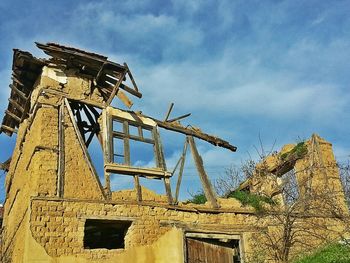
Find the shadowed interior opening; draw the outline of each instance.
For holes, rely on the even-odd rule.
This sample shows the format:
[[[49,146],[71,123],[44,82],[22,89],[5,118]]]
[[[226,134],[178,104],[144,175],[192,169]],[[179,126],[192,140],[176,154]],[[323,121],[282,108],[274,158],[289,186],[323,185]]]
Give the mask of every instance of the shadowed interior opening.
[[[128,229],[132,223],[131,221],[110,220],[94,219],[87,219],[85,223],[84,234],[84,249],[96,249],[100,248],[111,249],[125,248],[125,244],[124,240]]]

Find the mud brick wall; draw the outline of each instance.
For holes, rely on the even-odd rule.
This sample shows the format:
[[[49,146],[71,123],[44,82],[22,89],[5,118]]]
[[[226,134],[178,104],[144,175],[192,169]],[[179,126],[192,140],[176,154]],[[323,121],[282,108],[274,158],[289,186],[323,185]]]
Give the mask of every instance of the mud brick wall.
[[[216,225],[231,225],[233,230],[238,228],[234,225],[238,225],[254,226],[255,221],[254,217],[247,215],[231,213],[225,213],[215,214],[180,211],[159,207],[131,204],[106,204],[102,203],[56,200],[47,200],[33,199],[31,207],[30,222],[30,229],[35,240],[43,246],[49,255],[54,257],[63,255],[76,254],[94,255],[94,250],[84,249],[83,241],[84,235],[84,225],[86,219],[104,219],[129,220],[133,222],[126,235],[125,240],[125,248],[149,245],[153,243],[165,233],[171,229],[171,226],[163,226],[160,222],[167,221],[179,221],[186,224],[198,224],[211,225],[214,230]],[[118,251],[114,251],[113,253],[118,253]]]

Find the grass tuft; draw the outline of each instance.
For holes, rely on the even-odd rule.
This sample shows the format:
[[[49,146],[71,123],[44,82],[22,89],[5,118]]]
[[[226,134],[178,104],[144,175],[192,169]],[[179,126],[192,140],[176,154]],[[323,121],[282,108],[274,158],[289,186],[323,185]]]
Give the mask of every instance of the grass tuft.
[[[285,153],[281,155],[281,159],[284,160],[286,160],[289,156],[294,155],[296,155],[298,157],[303,157],[306,153],[307,155],[307,145],[306,147],[305,142],[299,142],[293,149],[288,152]]]
[[[196,204],[205,204],[207,200],[205,194],[203,192],[199,192],[199,193],[193,195],[191,199],[188,200],[188,202]]]
[[[344,245],[336,243],[335,244],[331,244],[324,247],[323,247],[312,254],[307,256],[305,256],[293,262],[296,263],[350,263],[350,246],[348,245]]]
[[[261,212],[264,210],[263,205],[265,203],[273,205],[277,204],[276,203],[275,201],[268,197],[250,193],[251,192],[237,190],[229,194],[228,197],[237,199],[238,200],[244,205],[249,205],[253,207],[257,212]]]

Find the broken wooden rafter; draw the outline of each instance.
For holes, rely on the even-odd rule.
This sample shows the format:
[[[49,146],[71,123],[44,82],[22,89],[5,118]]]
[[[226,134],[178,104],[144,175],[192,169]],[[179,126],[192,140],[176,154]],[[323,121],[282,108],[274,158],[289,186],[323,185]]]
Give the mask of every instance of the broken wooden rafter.
[[[5,125],[1,125],[1,130],[3,130],[7,131],[11,133],[17,133],[17,129],[13,128],[10,127]]]
[[[167,121],[170,115],[174,105],[174,103],[171,103],[168,110],[165,118],[164,121]]]
[[[152,117],[147,116],[137,112],[130,112],[129,110],[129,113],[143,117],[149,118],[156,122],[158,126],[163,128],[169,130],[177,132],[198,138],[199,139],[206,141],[216,146],[217,146],[228,149],[234,152],[237,150],[237,147],[232,145],[228,142],[222,139],[212,135],[207,134],[202,132],[198,129],[185,127],[180,124],[181,123],[175,122],[168,122],[159,120]]]
[[[3,163],[0,163],[0,170],[3,170],[7,172],[9,169],[12,158],[11,156],[8,160]]]
[[[5,114],[6,114],[18,122],[22,121],[21,120],[21,118],[17,116],[17,115],[12,112],[8,111],[10,110],[5,110]]]
[[[28,96],[22,91],[18,89],[15,85],[11,84],[10,83],[10,87],[13,92],[23,99],[26,100],[28,99]]]
[[[140,92],[133,89],[129,87],[125,84],[121,83],[120,86],[120,88],[139,98],[142,98],[142,94]]]
[[[117,92],[117,97],[129,108],[131,108],[133,104],[133,103],[122,90],[119,89]]]
[[[108,105],[110,105],[113,99],[117,93],[119,89],[119,87],[122,82],[124,77],[125,77],[126,71],[124,71],[117,82],[114,86],[111,94],[106,103]]]
[[[170,123],[173,122],[186,118],[190,116],[192,114],[190,113],[186,114],[185,114],[175,118],[168,120],[166,121]]]
[[[213,208],[219,208],[219,205],[217,201],[217,197],[215,192],[206,173],[204,168],[202,159],[198,152],[195,142],[192,136],[187,136],[187,140],[190,146],[190,147],[194,161],[196,167],[203,187],[204,193],[207,199],[211,204]]]
[[[136,92],[138,92],[138,88],[136,83],[128,66],[127,63],[124,62],[124,67],[128,68],[127,69],[127,73],[134,87]],[[141,95],[142,97],[142,94]]]
[[[17,75],[14,73],[13,73],[11,78],[13,82],[17,83],[19,85],[24,87],[25,86],[22,82],[21,80],[20,82],[18,75]]]
[[[24,108],[20,105],[14,100],[10,98],[8,100],[10,104],[11,104],[18,110],[23,113],[24,113]]]

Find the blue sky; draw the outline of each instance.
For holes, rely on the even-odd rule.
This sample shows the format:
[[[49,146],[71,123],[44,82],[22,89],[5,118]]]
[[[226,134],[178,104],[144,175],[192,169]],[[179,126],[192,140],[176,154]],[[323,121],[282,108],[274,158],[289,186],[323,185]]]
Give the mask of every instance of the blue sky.
[[[349,94],[350,74],[350,1],[276,1],[186,1],[182,0],[172,1],[42,1],[17,1],[1,0],[0,5],[0,40],[1,118],[7,105],[12,61],[12,47],[27,50],[38,56],[43,56],[42,52],[35,48],[34,41],[45,42],[56,42],[107,55],[111,61],[127,62],[144,96],[141,100],[135,102],[133,109],[163,119],[169,103],[175,102],[174,115],[193,113],[184,123],[201,127],[204,131],[223,137],[238,147],[238,153],[233,153],[200,143],[200,150],[210,175],[214,178],[232,163],[239,163],[250,155],[257,156],[253,146],[259,144],[259,134],[267,149],[276,141],[276,150],[283,144],[310,137],[314,131],[332,143],[338,160],[346,160],[350,154],[349,132],[350,128],[350,98]],[[171,168],[181,151],[182,143],[169,137],[166,151],[168,160]],[[4,161],[10,156],[15,140],[0,134],[1,151],[0,161]],[[189,167],[187,185],[191,185],[195,173]]]

